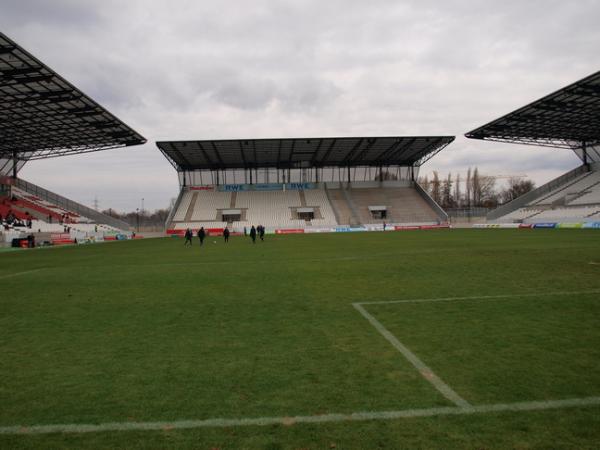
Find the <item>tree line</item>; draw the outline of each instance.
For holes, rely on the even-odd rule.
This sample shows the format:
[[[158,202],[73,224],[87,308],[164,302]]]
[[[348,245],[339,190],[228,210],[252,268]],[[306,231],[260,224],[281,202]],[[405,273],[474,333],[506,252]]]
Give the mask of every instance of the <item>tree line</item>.
[[[140,211],[124,212],[119,212],[110,208],[102,211],[103,214],[119,219],[127,223],[132,227],[163,227],[168,216],[169,212],[168,208],[151,211],[144,210]]]
[[[458,172],[454,177],[450,171],[446,177],[441,178],[437,171],[433,171],[431,180],[427,176],[419,177],[418,182],[438,204],[445,208],[463,208],[482,207],[493,208],[501,204],[511,201],[535,188],[535,183],[531,180],[520,177],[509,177],[506,187],[502,188],[497,187],[496,182],[498,177],[481,174],[476,166],[474,169],[469,168],[464,180]]]

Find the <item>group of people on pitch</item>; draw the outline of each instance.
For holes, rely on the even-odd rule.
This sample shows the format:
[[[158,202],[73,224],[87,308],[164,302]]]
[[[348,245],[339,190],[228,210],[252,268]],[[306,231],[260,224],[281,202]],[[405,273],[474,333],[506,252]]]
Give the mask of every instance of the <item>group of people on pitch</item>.
[[[253,243],[257,243],[256,242],[257,235],[261,241],[264,241],[265,227],[261,225],[256,226],[252,225],[249,235]],[[192,245],[193,235],[194,237],[193,231],[189,228],[187,228],[184,235],[185,238],[184,245]],[[197,236],[199,239],[201,247],[205,239],[209,235],[202,226],[197,232]],[[230,231],[226,226],[223,231],[223,236],[225,244],[229,241]],[[244,227],[244,236],[248,236],[246,227]]]
[[[253,225],[250,230],[250,236],[253,243],[253,244],[256,243],[256,237],[259,236],[260,240],[264,242],[265,228],[265,227],[261,225],[256,226],[256,227]],[[244,229],[244,236],[247,236],[247,230],[245,226]]]

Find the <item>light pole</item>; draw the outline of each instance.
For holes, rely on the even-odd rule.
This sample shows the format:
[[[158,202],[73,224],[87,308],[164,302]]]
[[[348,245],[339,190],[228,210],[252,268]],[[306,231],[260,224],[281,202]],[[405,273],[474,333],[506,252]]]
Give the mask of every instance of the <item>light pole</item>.
[[[139,215],[139,208],[136,208],[136,219],[137,231],[139,234],[139,229],[140,223],[139,218],[140,220]]]
[[[143,222],[145,217],[144,202],[144,198],[142,198],[141,201],[141,210],[142,222]],[[139,228],[138,231],[139,233]]]

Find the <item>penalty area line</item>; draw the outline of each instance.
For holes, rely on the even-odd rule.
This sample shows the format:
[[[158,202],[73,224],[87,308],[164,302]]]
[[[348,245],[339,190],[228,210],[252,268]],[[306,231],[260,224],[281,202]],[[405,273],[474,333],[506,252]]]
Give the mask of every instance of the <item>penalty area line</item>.
[[[353,306],[391,345],[397,350],[418,370],[422,377],[430,383],[447,399],[459,407],[467,408],[471,406],[468,402],[459,395],[448,385],[441,379],[419,358],[409,349],[403,344],[388,330],[376,319],[370,314],[359,304],[354,303]]]
[[[329,414],[306,416],[274,417],[228,419],[218,418],[213,419],[146,422],[116,422],[96,424],[66,424],[0,427],[0,434],[11,435],[45,434],[56,433],[79,433],[129,431],[167,431],[177,429],[210,428],[279,425],[288,426],[305,423],[333,423],[359,421],[386,420],[426,417],[477,414],[501,412],[516,412],[596,406],[600,405],[600,397],[589,397],[548,401],[535,401],[501,404],[495,404],[464,407],[441,407],[387,411],[360,412],[345,414]]]

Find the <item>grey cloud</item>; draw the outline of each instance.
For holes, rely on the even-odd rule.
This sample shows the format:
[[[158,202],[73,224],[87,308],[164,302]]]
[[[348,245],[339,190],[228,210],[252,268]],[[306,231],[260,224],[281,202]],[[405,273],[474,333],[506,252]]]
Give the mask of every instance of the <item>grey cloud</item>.
[[[3,4],[0,28],[151,141],[140,150],[129,149],[27,164],[23,175],[66,194],[77,194],[63,176],[57,181],[56,173],[91,174],[79,190],[99,194],[105,204],[134,205],[144,191],[148,207],[161,206],[177,192],[175,172],[151,142],[157,139],[174,139],[336,135],[451,134],[459,136],[455,143],[432,159],[422,170],[460,170],[478,164],[490,171],[535,173],[538,183],[578,163],[569,152],[465,140],[463,133],[599,69],[596,56],[600,33],[595,20],[600,14],[600,2],[593,0],[472,1],[468,0],[370,0],[309,0],[201,2],[189,0],[162,1],[138,0],[54,0],[6,0]],[[169,193],[158,195],[156,185]]]
[[[236,108],[247,110],[261,110],[276,105],[281,112],[313,111],[318,108],[327,106],[342,92],[331,82],[310,77],[296,77],[291,75],[276,82],[272,79],[265,79],[240,75],[224,81],[217,88],[210,96],[212,100]]]
[[[225,104],[236,108],[253,110],[266,108],[269,103],[273,101],[275,86],[272,81],[267,79],[249,78],[241,76],[235,79],[226,81],[217,88],[211,96],[212,99]]]
[[[13,27],[25,27],[34,24],[41,24],[62,27],[68,29],[76,28],[80,29],[98,25],[102,18],[97,9],[83,2],[76,0],[5,0],[2,5],[2,15],[10,20]]]

